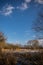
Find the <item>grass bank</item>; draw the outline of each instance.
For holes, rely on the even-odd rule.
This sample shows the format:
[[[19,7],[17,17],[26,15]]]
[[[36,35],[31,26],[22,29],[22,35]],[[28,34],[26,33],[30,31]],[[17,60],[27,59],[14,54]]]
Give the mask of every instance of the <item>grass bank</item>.
[[[43,52],[39,53],[40,52],[35,53],[37,52],[33,53],[2,53],[1,51],[0,56],[0,65],[43,65]]]

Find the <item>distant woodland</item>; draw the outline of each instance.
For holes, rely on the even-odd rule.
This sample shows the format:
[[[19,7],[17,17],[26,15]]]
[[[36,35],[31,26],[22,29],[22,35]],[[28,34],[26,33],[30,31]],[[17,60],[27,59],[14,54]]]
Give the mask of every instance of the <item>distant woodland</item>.
[[[39,41],[37,40],[31,40],[27,42],[24,46],[19,44],[14,43],[16,44],[12,43],[11,44],[6,42],[7,39],[6,38],[3,32],[0,32],[0,49],[4,48],[5,49],[15,49],[13,50],[18,49],[43,49],[43,46],[39,45]]]

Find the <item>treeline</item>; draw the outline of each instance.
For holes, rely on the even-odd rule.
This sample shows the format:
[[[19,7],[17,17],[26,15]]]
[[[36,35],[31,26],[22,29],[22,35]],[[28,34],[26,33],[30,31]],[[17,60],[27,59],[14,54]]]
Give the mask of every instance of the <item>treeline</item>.
[[[7,39],[6,38],[4,34],[5,33],[0,32],[0,48],[9,49],[14,48],[12,49],[20,48],[20,46],[18,45],[14,45],[12,42],[11,44],[6,42]]]
[[[0,50],[1,48],[8,49],[43,49],[43,46],[39,45],[39,41],[37,40],[31,40],[27,42],[24,46],[17,44],[14,45],[13,43],[11,44],[6,42],[6,38],[4,34],[5,33],[0,32]]]
[[[41,42],[38,41],[40,40],[30,40],[30,42],[29,40],[25,46],[24,44],[24,48],[29,49],[43,49],[43,45],[41,45],[40,46]],[[43,42],[41,43],[43,44]]]

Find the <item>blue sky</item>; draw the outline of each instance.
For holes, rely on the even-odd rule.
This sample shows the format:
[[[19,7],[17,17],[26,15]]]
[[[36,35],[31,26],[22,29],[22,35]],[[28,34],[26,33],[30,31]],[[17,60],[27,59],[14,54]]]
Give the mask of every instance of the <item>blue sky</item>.
[[[7,37],[7,41],[11,43],[16,43],[25,44],[28,40],[33,39],[35,38],[35,34],[32,29],[33,20],[34,21],[35,21],[37,17],[38,13],[41,9],[43,6],[43,0],[0,0],[0,31],[4,32],[6,37]]]

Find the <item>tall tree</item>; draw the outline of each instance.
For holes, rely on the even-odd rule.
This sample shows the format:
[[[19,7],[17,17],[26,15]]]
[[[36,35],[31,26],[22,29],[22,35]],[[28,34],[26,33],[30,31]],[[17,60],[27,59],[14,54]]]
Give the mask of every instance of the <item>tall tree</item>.
[[[36,34],[36,38],[41,39],[43,39],[43,8],[39,13],[37,18],[35,22],[34,20],[33,26],[34,27],[32,27]]]
[[[0,32],[0,42],[5,42],[6,39],[5,38],[4,33]]]
[[[4,47],[6,45],[5,41],[6,39],[4,35],[4,33],[0,32],[0,49]]]

